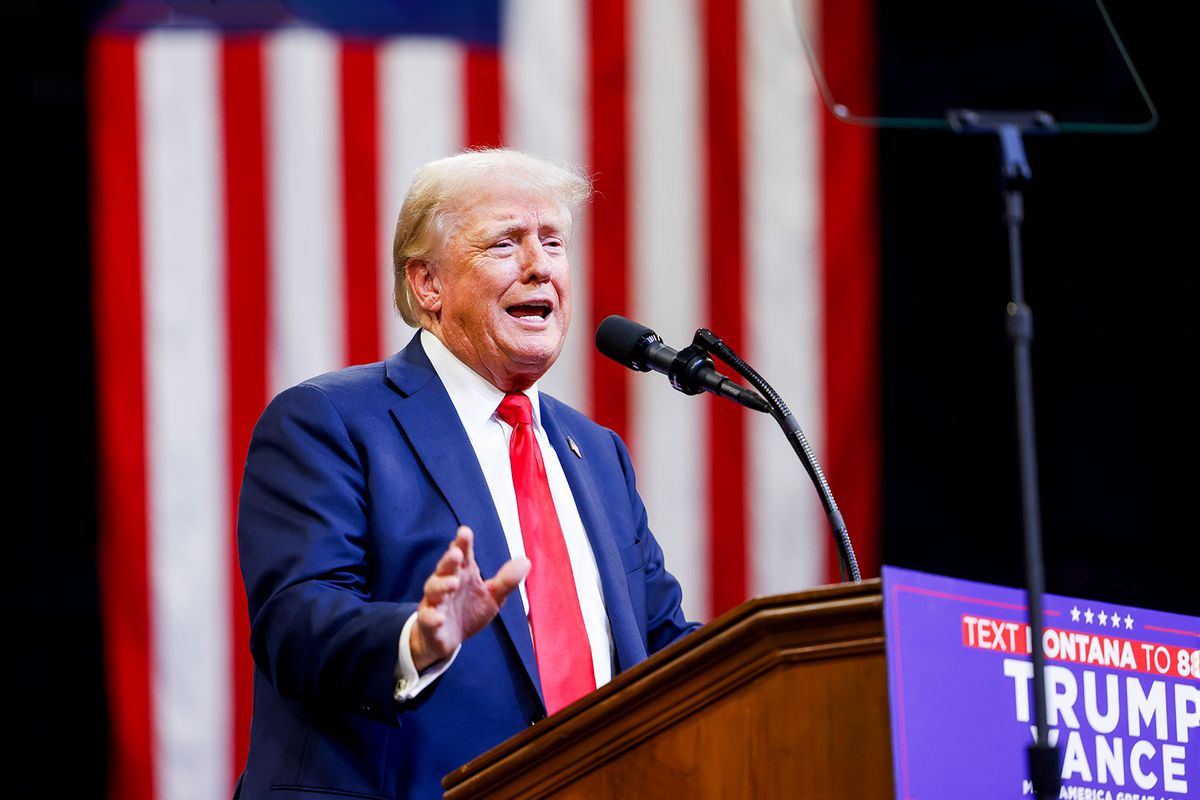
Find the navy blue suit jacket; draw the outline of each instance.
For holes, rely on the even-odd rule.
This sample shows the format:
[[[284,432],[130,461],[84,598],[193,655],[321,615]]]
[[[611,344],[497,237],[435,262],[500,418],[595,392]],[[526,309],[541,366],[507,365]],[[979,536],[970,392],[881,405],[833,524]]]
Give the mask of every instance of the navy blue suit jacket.
[[[248,596],[255,667],[254,706],[250,752],[240,786],[242,798],[438,797],[441,776],[545,716],[532,641],[520,599],[512,595],[495,621],[465,643],[455,663],[424,693],[404,705],[393,700],[398,640],[405,621],[415,610],[425,581],[461,523],[475,530],[475,553],[484,576],[491,576],[510,556],[491,495],[465,431],[417,336],[404,350],[384,362],[348,368],[309,380],[276,396],[257,424],[246,463],[238,519],[240,560]],[[697,627],[681,614],[679,585],[664,568],[662,552],[650,532],[626,448],[617,435],[543,393],[540,419],[563,467],[596,558],[615,651],[615,670],[627,669]],[[569,435],[582,457],[568,447]]]

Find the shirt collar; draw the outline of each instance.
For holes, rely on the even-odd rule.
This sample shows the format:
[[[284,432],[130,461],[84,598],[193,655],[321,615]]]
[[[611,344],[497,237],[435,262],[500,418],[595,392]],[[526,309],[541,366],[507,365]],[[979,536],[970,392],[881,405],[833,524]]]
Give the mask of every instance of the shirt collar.
[[[475,434],[494,419],[496,410],[506,394],[461,361],[431,332],[420,330],[421,343],[430,362],[446,390],[469,436],[473,438]],[[530,399],[535,427],[540,427],[540,407],[537,383],[522,392]]]

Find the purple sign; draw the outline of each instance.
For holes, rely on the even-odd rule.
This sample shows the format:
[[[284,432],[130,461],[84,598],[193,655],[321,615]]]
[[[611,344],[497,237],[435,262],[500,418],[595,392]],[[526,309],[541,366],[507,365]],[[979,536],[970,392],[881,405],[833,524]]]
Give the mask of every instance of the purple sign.
[[[1034,795],[1028,779],[1026,747],[1033,742],[1031,642],[1024,591],[886,567],[883,576],[889,686],[896,793],[901,800],[927,800],[971,798],[1017,798]],[[1051,736],[1059,747],[1063,787],[1058,797],[1079,800],[1200,800],[1200,619],[1091,600],[1046,595],[1043,642]]]

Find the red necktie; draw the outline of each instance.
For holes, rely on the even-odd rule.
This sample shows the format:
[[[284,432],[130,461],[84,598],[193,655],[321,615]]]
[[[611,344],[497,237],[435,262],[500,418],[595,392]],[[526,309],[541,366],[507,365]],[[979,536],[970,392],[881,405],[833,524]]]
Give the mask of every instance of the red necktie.
[[[596,688],[591,652],[564,538],[548,483],[540,448],[533,429],[531,402],[525,394],[507,394],[497,410],[497,416],[514,428],[508,443],[520,525],[525,551],[533,567],[526,580],[530,624],[532,629],[536,656],[547,712],[552,714]]]

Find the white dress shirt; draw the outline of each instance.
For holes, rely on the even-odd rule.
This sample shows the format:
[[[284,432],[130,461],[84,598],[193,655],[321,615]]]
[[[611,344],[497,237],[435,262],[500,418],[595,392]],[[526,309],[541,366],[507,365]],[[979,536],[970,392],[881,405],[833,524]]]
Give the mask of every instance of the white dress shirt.
[[[459,360],[431,333],[421,331],[421,343],[433,367],[446,389],[471,443],[485,478],[507,541],[510,557],[525,556],[511,467],[508,444],[513,428],[497,417],[495,411],[506,394]],[[536,384],[524,392],[531,401],[534,432],[541,451],[551,493],[564,537],[590,647],[597,688],[611,680],[613,659],[611,631],[604,603],[601,583],[594,555],[560,461],[541,424],[539,395]],[[420,693],[450,666],[458,652],[419,675],[413,664],[409,641],[416,616],[414,612],[403,628],[400,639],[395,698],[405,702]],[[518,588],[522,603],[528,615],[528,601],[523,580]]]

